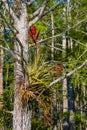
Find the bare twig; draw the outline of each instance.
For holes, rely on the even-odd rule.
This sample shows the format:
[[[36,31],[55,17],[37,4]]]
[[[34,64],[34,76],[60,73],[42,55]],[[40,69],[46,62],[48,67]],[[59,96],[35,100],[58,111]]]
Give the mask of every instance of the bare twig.
[[[73,29],[77,32],[79,32],[84,34],[87,35],[87,32],[82,31],[77,29]]]
[[[36,16],[40,13],[41,7],[39,8],[33,13],[29,16],[30,19],[34,18]]]
[[[47,46],[55,49],[56,50],[58,50],[64,52],[66,51],[62,49],[57,47],[53,47],[49,45]]]
[[[16,39],[19,43],[21,47],[22,49],[23,47],[23,46],[21,42],[17,37],[16,35],[18,32],[16,28],[8,23],[6,19],[0,11],[0,13],[1,15],[7,25],[11,30],[13,34],[14,34]],[[15,29],[16,32],[12,31]]]
[[[12,51],[8,48],[4,47],[5,46],[0,45],[0,49],[1,48],[9,52],[13,55],[14,55]]]
[[[46,6],[49,0],[46,0],[46,2],[45,0],[40,8],[40,12],[38,9],[39,13],[38,16],[33,19],[33,20],[29,22],[29,27],[30,27],[39,20],[42,16],[44,12]]]
[[[11,7],[10,9],[10,14],[15,21],[18,21],[18,19],[13,10],[12,9]],[[7,0],[2,0],[2,1],[5,5],[6,8],[9,12],[9,7],[6,1]]]
[[[78,60],[87,52],[87,48],[79,57]]]
[[[51,11],[55,11],[53,10],[58,7],[61,3],[63,3],[64,0],[60,0],[62,1],[58,2],[54,5],[48,10],[44,12],[43,16],[44,16],[51,12]]]
[[[3,110],[3,112],[10,114],[14,115],[12,114],[15,112],[7,110]]]
[[[63,0],[60,1],[60,2],[57,2],[57,4],[53,5],[50,9],[47,10],[47,11],[44,11],[44,10],[48,2],[49,2],[49,0],[47,0],[42,5],[40,8],[37,9],[34,13],[30,15],[30,18],[34,18],[34,19],[29,23],[29,27],[32,26],[35,23],[36,23],[37,21],[40,20],[43,16],[47,15],[49,13],[52,11],[56,8],[63,2]],[[37,16],[36,18],[35,16]],[[35,18],[34,17],[35,17]]]
[[[72,40],[85,47],[87,47],[87,45],[86,45],[83,43],[71,37],[69,37],[73,39]]]

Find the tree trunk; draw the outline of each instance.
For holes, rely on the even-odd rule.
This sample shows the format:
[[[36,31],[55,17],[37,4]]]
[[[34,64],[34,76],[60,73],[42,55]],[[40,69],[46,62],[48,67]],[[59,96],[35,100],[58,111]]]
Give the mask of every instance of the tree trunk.
[[[63,111],[64,113],[67,112],[68,108],[68,102],[67,93],[68,95],[67,88],[67,79],[66,77],[63,81],[63,85],[62,83],[63,87]],[[68,130],[69,125],[68,124],[67,118],[65,117],[64,116],[63,126],[63,130]],[[63,35],[62,48],[65,49],[66,49],[66,37],[64,33]],[[63,57],[65,57],[65,54],[63,52]],[[64,76],[66,73],[63,73]]]
[[[53,130],[57,130],[57,101],[56,97],[57,99],[56,93],[56,89],[55,87],[53,94],[53,114],[54,112],[53,117],[54,119]],[[52,28],[52,38],[53,36],[52,41],[51,47],[52,45],[51,52],[51,59],[54,60],[54,45],[55,41],[54,36],[54,19],[53,12],[51,12],[51,16]]]
[[[0,53],[0,57],[1,55],[0,62],[0,98],[1,96],[2,97],[3,91],[3,78],[2,80],[3,72],[3,50],[1,48]],[[3,105],[1,100],[0,102],[0,110],[1,110]],[[2,98],[1,98],[1,99],[2,99]]]
[[[67,112],[68,105],[67,92],[67,79],[66,77],[63,81],[63,112]],[[66,38],[65,34],[63,35],[62,48],[65,49],[66,49]],[[65,57],[65,54],[63,52],[63,57]],[[65,75],[65,73],[62,74]]]
[[[28,62],[28,44],[26,43],[28,36],[28,29],[27,16],[27,12],[26,7],[25,9],[24,7],[19,20],[15,20],[14,23],[15,28],[18,30],[17,38],[19,39],[23,47],[22,48],[16,38],[14,45],[14,50],[16,54],[16,56],[18,60],[15,61],[14,70],[15,76],[15,80],[14,97],[14,105],[13,122],[13,130],[31,130],[31,112],[28,108],[28,107],[27,103],[26,106],[23,105],[20,99],[20,96],[21,94],[19,90],[20,90],[21,85],[25,84],[25,88],[23,89],[26,89],[27,81],[28,83],[27,78],[27,76],[24,69],[25,67],[25,65],[23,59],[27,62]]]
[[[68,108],[68,104],[67,93],[67,81],[66,77],[63,81],[63,112],[67,112]]]
[[[3,51],[4,50],[0,49],[0,98],[1,99],[2,99],[3,90]],[[0,112],[1,111],[3,107],[3,102],[0,100]],[[2,126],[0,129],[1,130],[3,130],[4,127]],[[2,119],[3,121],[3,118]]]

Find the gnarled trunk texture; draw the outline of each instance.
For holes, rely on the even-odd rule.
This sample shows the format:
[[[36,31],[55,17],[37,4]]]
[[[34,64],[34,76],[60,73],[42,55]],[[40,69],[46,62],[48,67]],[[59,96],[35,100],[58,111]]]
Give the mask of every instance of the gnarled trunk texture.
[[[31,130],[31,112],[28,108],[26,104],[26,106],[23,106],[20,100],[20,90],[19,92],[21,85],[25,84],[25,88],[27,83],[27,78],[26,74],[24,70],[25,64],[23,60],[24,59],[27,63],[28,61],[28,44],[26,42],[28,34],[27,35],[28,31],[27,15],[27,11],[24,7],[22,12],[19,20],[15,20],[14,23],[15,28],[18,30],[17,38],[19,39],[23,47],[22,48],[16,38],[14,44],[14,50],[16,54],[16,58],[19,59],[15,61],[14,70],[15,76],[15,80],[14,97],[14,105],[13,122],[13,130]]]

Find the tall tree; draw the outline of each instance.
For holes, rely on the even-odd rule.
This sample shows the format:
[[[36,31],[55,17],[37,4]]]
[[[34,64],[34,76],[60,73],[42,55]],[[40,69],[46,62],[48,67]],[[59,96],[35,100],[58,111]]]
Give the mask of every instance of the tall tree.
[[[0,49],[0,99],[2,99],[3,89],[3,49]],[[2,100],[0,102],[0,110],[1,110],[3,105]]]
[[[19,0],[13,1],[11,4],[11,1],[8,1],[2,0],[2,2],[5,6],[5,11],[6,9],[9,15],[7,16],[11,16],[11,17],[13,20],[13,26],[10,26],[9,25],[9,24],[6,17],[4,16],[3,16],[2,12],[0,12],[5,21],[8,26],[11,27],[13,33],[16,35],[14,40],[14,55],[13,53],[15,60],[14,68],[15,76],[15,80],[14,97],[14,104],[13,121],[13,130],[31,130],[31,110],[29,110],[27,104],[24,106],[21,102],[19,106],[19,101],[20,93],[19,91],[22,86],[25,90],[28,84],[29,85],[27,81],[27,75],[25,72],[25,64],[28,63],[29,58],[28,55],[28,46],[27,42],[28,36],[28,31],[32,25],[33,25],[44,16],[48,14],[48,13],[56,8],[63,0],[60,1],[60,3],[55,3],[52,7],[47,9],[46,7],[50,2],[50,0],[45,0],[42,2],[41,0],[41,3],[39,7],[38,6],[38,0],[36,3],[34,0],[30,0],[29,2],[25,0],[24,2],[23,0],[17,1]],[[36,6],[33,12],[33,10],[32,9],[32,13],[28,12],[29,7],[30,9],[30,5],[32,8],[32,5]],[[13,27],[13,30],[12,28]]]

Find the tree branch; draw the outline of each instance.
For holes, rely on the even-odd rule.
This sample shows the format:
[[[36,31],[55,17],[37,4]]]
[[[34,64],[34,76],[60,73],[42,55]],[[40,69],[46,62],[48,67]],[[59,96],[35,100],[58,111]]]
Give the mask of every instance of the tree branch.
[[[6,51],[11,53],[11,54],[14,59],[15,60],[17,60],[20,64],[21,61],[14,55],[17,54],[20,58],[21,56],[19,53],[15,52],[14,52],[8,48],[4,47],[5,46],[0,45],[0,49],[1,48]],[[26,60],[23,58],[22,58],[25,63],[27,64]]]
[[[22,49],[23,47],[23,46],[21,42],[17,37],[16,35],[18,32],[16,28],[8,23],[6,20],[6,19],[0,11],[0,13],[1,15],[8,27],[10,28],[16,39],[19,43]],[[15,28],[15,33],[14,31]]]
[[[79,57],[77,60],[78,60],[87,52],[87,48]]]
[[[71,37],[69,37],[73,39],[72,40],[83,46],[87,48],[87,45],[86,45],[83,43]]]
[[[18,21],[18,19],[13,10],[12,9],[11,7],[10,9],[10,14],[15,21]],[[2,1],[5,5],[6,8],[9,12],[9,7],[6,1],[7,0],[2,0]]]
[[[5,46],[0,45],[0,49],[1,47],[4,51],[5,50],[9,52],[14,56],[13,52],[8,48],[4,47]]]
[[[82,68],[86,63],[87,65],[87,60],[85,60],[82,65],[81,65],[70,72],[63,76],[62,76],[59,78],[55,80],[48,85],[50,87],[54,85],[67,77],[69,77],[70,76],[78,70]]]
[[[44,12],[43,16],[44,16],[51,12],[51,11],[55,11],[53,10],[58,7],[62,2],[63,4],[63,0],[59,1],[61,2],[57,2],[57,4],[53,5],[50,9]]]
[[[30,19],[34,18],[36,16],[40,13],[41,7],[37,9],[34,13],[29,16]]]
[[[31,0],[30,2],[26,2],[26,3],[29,7],[35,0]]]
[[[80,22],[74,25],[75,26],[70,27],[63,32],[59,34],[55,35],[52,37],[52,36],[48,38],[43,39],[37,42],[38,43],[42,43],[52,39],[53,38],[58,37],[64,35],[62,34],[76,27],[82,23],[86,21],[86,19],[82,19],[84,20],[78,21]],[[72,37],[71,36],[71,38],[72,38]],[[80,43],[81,45],[81,42]],[[85,45],[84,44],[84,46],[85,46]]]
[[[12,114],[13,116],[14,112],[13,111],[5,110],[2,111],[9,114]]]
[[[45,0],[40,8],[39,15],[33,19],[33,20],[29,22],[29,28],[41,18],[44,12],[46,6],[49,1],[50,0],[46,0],[46,2]]]
[[[60,5],[63,1],[64,0],[62,0],[58,3],[57,1],[57,4],[54,5],[48,10],[43,13],[42,17],[51,12],[51,11],[55,11],[53,10]],[[34,18],[36,16],[40,13],[41,7],[37,9],[34,13],[30,15],[30,18]]]
[[[53,48],[56,50],[58,50],[64,52],[66,51],[62,49],[57,47],[53,47],[50,45],[48,45],[48,47]]]

